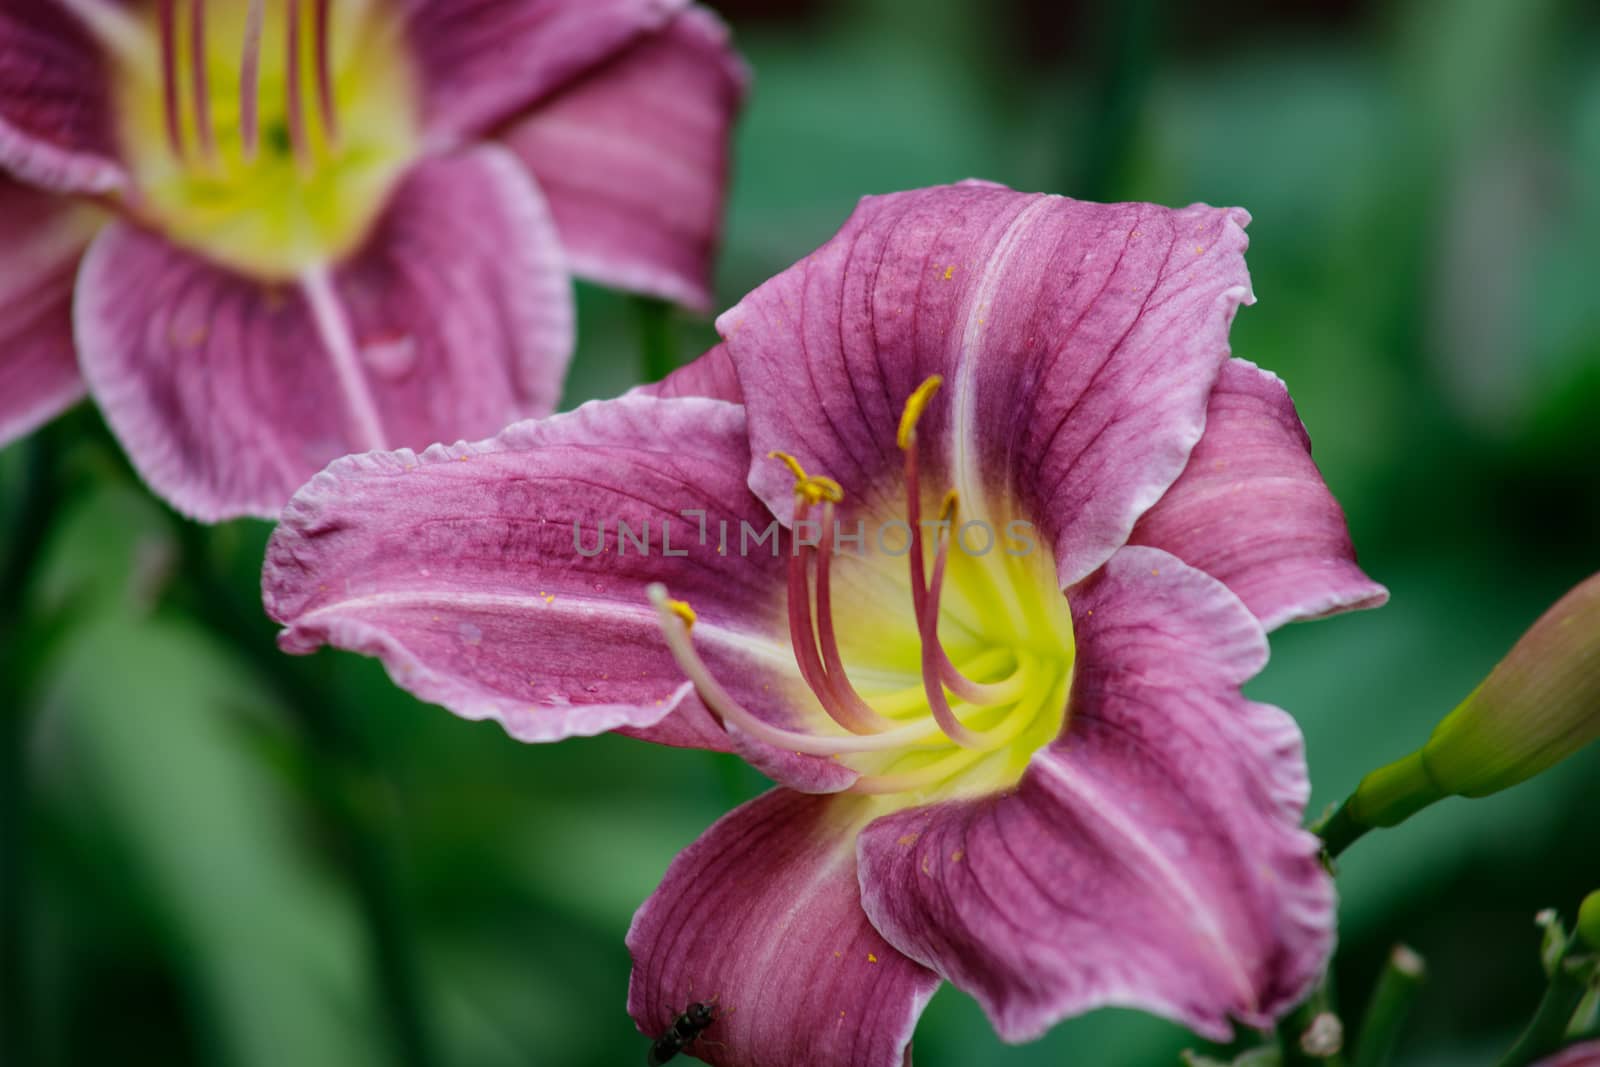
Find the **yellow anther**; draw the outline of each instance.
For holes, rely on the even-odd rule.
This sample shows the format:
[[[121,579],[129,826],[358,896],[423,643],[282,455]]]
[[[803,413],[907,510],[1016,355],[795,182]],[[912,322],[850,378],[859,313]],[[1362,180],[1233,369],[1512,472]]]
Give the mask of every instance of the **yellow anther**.
[[[942,375],[934,374],[921,383],[908,399],[904,407],[897,434],[897,446],[904,451],[910,447],[914,438],[916,424],[934,395],[942,384]]]
[[[769,458],[778,459],[789,469],[796,479],[795,492],[797,497],[811,504],[816,504],[825,501],[837,503],[843,500],[843,491],[838,482],[825,476],[810,476],[794,456],[785,452],[775,450],[767,454]]]
[[[944,523],[953,522],[959,503],[959,495],[956,489],[952,488],[946,492],[940,507],[939,522]]]
[[[671,599],[666,602],[666,609],[682,620],[686,630],[691,629],[697,620],[696,612],[685,600]]]

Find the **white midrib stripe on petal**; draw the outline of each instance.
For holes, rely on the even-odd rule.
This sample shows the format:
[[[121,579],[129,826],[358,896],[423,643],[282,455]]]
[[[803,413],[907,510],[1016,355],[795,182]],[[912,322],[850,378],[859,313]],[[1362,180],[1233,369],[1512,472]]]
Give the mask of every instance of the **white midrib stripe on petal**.
[[[656,612],[646,601],[636,606],[613,601],[601,601],[558,593],[542,595],[454,592],[419,590],[351,596],[313,609],[293,618],[288,625],[297,627],[318,621],[321,617],[359,614],[387,609],[428,608],[443,610],[470,610],[527,615],[551,613],[568,623],[601,617],[636,623],[652,631],[658,626]],[[702,620],[696,623],[692,632],[696,642],[707,642],[740,652],[792,672],[795,664],[790,646],[762,639],[743,632]]]
[[[1006,227],[988,258],[959,315],[962,326],[951,391],[952,424],[950,461],[965,521],[987,522],[992,530],[996,524],[990,511],[975,448],[978,433],[976,384],[982,336],[999,294],[1000,286],[1022,244],[1022,237],[1037,217],[1048,211],[1059,198],[1043,195],[1023,209]],[[1010,582],[997,582],[996,589],[1006,601],[1005,609],[1015,616],[1021,612]]]
[[[375,451],[388,447],[388,439],[369,381],[366,376],[348,317],[326,268],[319,266],[308,270],[300,277],[300,287],[308,303],[316,330],[338,380],[355,433],[360,450]]]
[[[1195,930],[1223,965],[1243,1006],[1255,1011],[1257,998],[1247,967],[1232,948],[1218,917],[1177,868],[1126,813],[1117,801],[1100,790],[1082,776],[1071,772],[1060,758],[1034,759],[1030,769],[1047,775],[1110,828],[1145,860],[1175,897],[1179,906],[1179,914],[1192,919]]]

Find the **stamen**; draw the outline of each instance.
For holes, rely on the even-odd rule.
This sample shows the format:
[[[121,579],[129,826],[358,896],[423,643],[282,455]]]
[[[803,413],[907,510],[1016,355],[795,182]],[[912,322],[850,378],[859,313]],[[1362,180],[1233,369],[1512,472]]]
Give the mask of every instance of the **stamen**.
[[[808,474],[798,460],[791,454],[775,450],[768,453],[768,458],[778,459],[789,469],[796,479],[795,491],[797,498],[806,503],[814,504],[826,501],[836,503],[843,500],[843,490],[838,482],[825,476],[812,476]]]
[[[953,489],[947,493],[940,515],[941,530],[923,615],[919,621],[919,631],[923,643],[925,659],[931,654],[944,685],[968,702],[981,705],[996,704],[1008,699],[1003,685],[990,685],[973,681],[956,669],[938,636],[939,609],[953,523],[957,494]]]
[[[925,662],[931,658],[937,677],[956,694],[973,704],[994,704],[1003,699],[997,690],[966,678],[954,666],[937,635],[939,593],[929,591],[934,582],[942,584],[944,564],[959,497],[955,489],[948,490],[942,503],[937,525],[940,529],[940,546],[934,566],[935,576],[932,581],[926,576],[920,507],[921,496],[915,425],[943,379],[935,374],[923,382],[907,401],[896,438],[905,455],[904,470],[907,518],[910,531],[908,558],[914,612],[923,641]]]
[[[184,150],[177,70],[178,66],[177,43],[176,0],[159,0],[158,11],[163,98],[166,133],[169,147],[175,158],[183,159]]]
[[[682,600],[672,599],[667,602],[667,609],[683,621],[686,631],[691,631],[697,620],[697,614],[687,602]]]
[[[249,163],[255,159],[259,141],[259,94],[261,42],[265,16],[265,0],[250,0],[247,17],[240,76],[240,111],[244,158]]]
[[[338,140],[339,132],[336,104],[331,73],[330,30],[330,0],[314,0],[314,33],[315,69],[320,115],[326,137],[330,144]]]
[[[825,667],[818,655],[816,632],[811,611],[808,571],[812,552],[804,550],[797,538],[789,561],[787,594],[790,636],[797,664],[802,676],[830,717],[841,726],[854,733],[865,734],[889,729],[892,725],[878,716],[853,690],[844,676],[842,664],[832,668]],[[796,474],[797,509],[795,515],[797,531],[808,519],[814,492],[825,499],[821,553],[816,553],[819,578],[819,612],[831,634],[831,626],[825,592],[831,551],[834,500],[842,498],[842,491],[831,479],[807,476],[798,461],[786,453],[772,453],[774,457],[782,459]]]
[[[301,71],[301,0],[287,0],[286,106],[288,130],[294,156],[302,171],[309,169],[311,161],[303,104],[303,89]]]
[[[915,441],[915,427],[932,398],[942,384],[942,375],[935,374],[929,377],[917,387],[906,402],[897,431],[897,444],[900,449],[906,450],[912,447]]]
[[[216,158],[216,145],[211,118],[207,69],[205,12],[206,0],[191,0],[190,40],[191,80],[192,100],[198,137],[203,155],[208,161]]]
[[[663,634],[676,661],[709,709],[726,723],[730,723],[756,739],[782,749],[803,754],[829,756],[871,752],[889,752],[917,746],[929,738],[926,725],[916,724],[869,736],[824,736],[788,730],[767,723],[739,704],[718,682],[695,650],[681,613],[674,609],[665,586],[653,582],[646,591],[656,609]]]
[[[922,667],[925,692],[931,712],[941,731],[955,744],[969,748],[978,747],[982,744],[978,734],[963,724],[955,715],[944,693],[944,687],[939,676],[938,664],[933,645],[923,632]]]
[[[991,684],[997,689],[1004,687],[1015,696],[1020,683],[1021,661],[1016,652],[1007,647],[990,647],[963,663],[966,674],[985,674],[1000,668],[1009,662],[1013,664],[1013,670],[1002,680]],[[914,686],[869,697],[870,705],[882,715],[893,717],[926,710],[925,688],[920,681]]]
[[[839,649],[832,614],[830,573],[833,554],[835,517],[834,504],[830,501],[823,506],[823,530],[817,556],[817,613],[825,672],[834,697],[848,712],[850,721],[856,725],[840,723],[859,732],[879,732],[891,729],[894,724],[879,715],[856,691],[848,678]]]
[[[906,487],[906,509],[909,532],[908,560],[914,617],[920,621],[924,613],[927,589],[920,515],[921,498],[917,454],[915,446],[904,449],[905,458],[903,479]]]
[[[831,718],[841,726],[854,733],[872,732],[861,728],[847,709],[834,699],[828,676],[819,657],[811,612],[808,574],[809,555],[797,549],[791,555],[788,567],[787,606],[791,644],[801,676]],[[796,516],[803,519],[803,510]]]
[[[947,780],[990,755],[1019,736],[1035,722],[1046,701],[1059,692],[1062,703],[1066,698],[1062,680],[1058,679],[1054,685],[1033,684],[1024,689],[1028,695],[1013,708],[999,724],[981,735],[985,744],[980,748],[959,750],[912,771],[877,775],[862,775],[848,788],[848,792],[869,795],[884,795],[920,790]],[[1028,673],[1032,674],[1036,663],[1030,662]]]

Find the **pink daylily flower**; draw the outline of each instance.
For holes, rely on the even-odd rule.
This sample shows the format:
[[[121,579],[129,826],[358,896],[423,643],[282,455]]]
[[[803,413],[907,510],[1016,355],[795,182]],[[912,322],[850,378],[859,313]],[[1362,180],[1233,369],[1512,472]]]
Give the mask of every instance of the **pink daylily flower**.
[[[971,183],[866,199],[837,237],[721,316],[719,347],[656,387],[507,430],[488,442],[341,459],[292,501],[268,551],[263,594],[291,653],[329,644],[381,657],[398,685],[471,719],[495,718],[515,737],[533,742],[613,730],[665,744],[738,751],[780,785],[719,821],[674,861],[627,936],[635,964],[628,1008],[644,1033],[662,1035],[690,1002],[715,1003],[718,1017],[692,1053],[721,1066],[902,1065],[919,1012],[942,979],[975,996],[1006,1041],[1031,1040],[1059,1020],[1104,1004],[1143,1008],[1222,1040],[1235,1020],[1263,1027],[1303,997],[1326,963],[1334,935],[1334,888],[1301,821],[1308,788],[1299,731],[1288,715],[1239,693],[1266,661],[1269,628],[1386,599],[1356,564],[1342,514],[1309,456],[1309,441],[1280,380],[1228,354],[1233,312],[1249,299],[1242,211],[1082,203]],[[648,556],[619,534],[653,528]]]
[[[275,514],[298,485],[339,454],[483,435],[556,406],[573,344],[571,273],[705,309],[727,173],[727,137],[747,80],[720,21],[687,0],[497,0],[465,6],[440,0],[239,0],[9,0],[0,14],[0,446],[34,428],[89,392],[149,485],[182,511],[203,519]]]

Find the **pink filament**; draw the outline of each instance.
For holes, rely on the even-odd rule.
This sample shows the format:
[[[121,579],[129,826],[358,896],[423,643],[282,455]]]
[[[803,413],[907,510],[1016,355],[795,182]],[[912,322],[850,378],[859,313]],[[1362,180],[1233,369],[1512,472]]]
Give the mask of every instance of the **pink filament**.
[[[287,0],[287,58],[286,62],[287,96],[286,101],[288,130],[294,156],[303,169],[310,161],[310,149],[302,99],[301,68],[301,9],[300,0]]]
[[[158,8],[164,113],[166,133],[170,149],[174,156],[181,159],[184,154],[181,113],[179,100],[176,11],[176,0],[159,0]]]
[[[787,582],[787,610],[792,649],[802,678],[834,722],[853,733],[873,736],[854,738],[817,738],[771,726],[742,707],[721,687],[694,650],[687,631],[669,609],[664,587],[651,588],[672,652],[713,712],[759,739],[795,751],[821,755],[873,751],[908,730],[884,718],[863,700],[848,680],[833,623],[830,576],[834,542],[834,507],[830,498],[823,506],[822,533],[816,546],[792,543]],[[953,743],[966,749],[982,749],[993,734],[974,731],[958,720],[943,690],[947,687],[973,704],[997,704],[1013,698],[1008,687],[975,683],[956,670],[938,637],[939,610],[951,539],[948,524],[941,531],[931,576],[925,576],[920,521],[920,491],[914,435],[906,452],[907,509],[911,534],[910,559],[913,602],[920,642],[923,689],[933,717],[941,732]],[[797,533],[806,523],[814,500],[802,496],[797,503],[794,526]],[[817,555],[816,619],[812,614],[810,571],[812,554]],[[886,789],[901,781],[899,776],[886,776],[879,784]]]
[[[693,684],[708,708],[721,719],[757,739],[781,749],[811,755],[828,756],[870,752],[891,752],[926,742],[926,730],[921,724],[913,724],[867,737],[822,736],[783,729],[766,722],[738,703],[716,679],[695,650],[686,625],[669,609],[665,587],[658,585],[650,586],[649,593],[658,613],[658,620],[673,656]]]
[[[828,696],[829,690],[827,678],[818,654],[812,622],[808,573],[808,556],[796,545],[789,561],[787,594],[789,627],[793,651],[803,679],[817,696],[831,717],[842,725],[846,725]],[[803,519],[804,511],[797,512],[797,518]]]
[[[924,643],[924,660],[928,660],[930,634],[922,622],[929,613],[927,605],[929,589],[924,562],[924,548],[920,515],[920,488],[917,455],[917,438],[913,432],[905,452],[904,476],[907,498],[906,505],[910,535],[908,558],[913,600],[913,608]],[[994,698],[991,688],[966,677],[953,664],[937,635],[937,592],[934,592],[931,625],[931,653],[937,675],[948,688],[967,701],[980,704],[990,703]],[[942,582],[943,560],[950,530],[941,531],[940,562],[935,564]]]
[[[211,118],[207,78],[205,40],[206,36],[205,17],[205,0],[191,0],[190,46],[191,50],[192,98],[197,129],[202,153],[208,159],[213,159],[217,153]]]
[[[873,710],[860,696],[849,681],[842,659],[833,622],[831,595],[831,559],[834,553],[834,536],[835,514],[833,502],[826,502],[823,509],[823,529],[817,557],[817,613],[824,665],[832,696],[849,711],[850,717],[861,728],[856,732],[875,732],[891,728],[893,724]]]
[[[939,603],[948,551],[949,538],[946,533],[941,538],[924,604],[924,609],[918,621],[922,650],[922,669],[925,692],[933,715],[943,732],[954,742],[965,747],[977,747],[981,742],[980,736],[964,726],[956,717],[945,696],[942,665],[948,663],[937,634]]]
[[[314,0],[314,40],[317,89],[320,114],[329,141],[338,140],[338,119],[331,70],[330,37],[330,0]]]
[[[259,142],[259,90],[261,41],[265,15],[265,0],[250,0],[241,65],[240,90],[240,115],[244,155],[247,161],[255,158]]]

